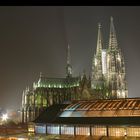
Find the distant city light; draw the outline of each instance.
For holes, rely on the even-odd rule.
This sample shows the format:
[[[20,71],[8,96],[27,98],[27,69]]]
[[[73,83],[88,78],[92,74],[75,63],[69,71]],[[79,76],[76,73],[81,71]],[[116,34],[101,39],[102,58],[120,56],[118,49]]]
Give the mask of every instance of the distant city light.
[[[8,118],[8,114],[3,114],[2,117],[2,121],[6,121]]]

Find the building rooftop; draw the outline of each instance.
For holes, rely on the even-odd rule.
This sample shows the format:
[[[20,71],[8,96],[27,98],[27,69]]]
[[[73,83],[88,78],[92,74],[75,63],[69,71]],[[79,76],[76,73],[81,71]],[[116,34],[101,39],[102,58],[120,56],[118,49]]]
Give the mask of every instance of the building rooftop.
[[[92,100],[86,100],[74,101],[64,109],[64,110],[60,116],[61,117],[104,117],[127,116],[140,116],[140,98],[123,98],[121,99],[116,99]]]
[[[128,99],[100,100],[81,100],[73,101],[72,103],[68,104],[58,105],[54,105],[50,107],[37,118],[34,122],[37,123],[46,123],[65,124],[91,124],[110,125],[108,124],[115,125],[140,125],[140,98],[128,98]]]
[[[73,77],[59,78],[54,78],[40,77],[38,81],[39,82],[34,83],[33,87],[36,88],[44,87],[45,88],[66,88],[79,86],[79,77]]]

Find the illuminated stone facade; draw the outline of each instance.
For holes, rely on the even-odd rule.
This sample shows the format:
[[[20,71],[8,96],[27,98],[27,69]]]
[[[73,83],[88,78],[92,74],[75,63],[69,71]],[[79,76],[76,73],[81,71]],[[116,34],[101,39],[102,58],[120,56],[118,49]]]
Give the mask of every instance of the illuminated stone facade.
[[[60,104],[64,102],[66,102],[77,99],[89,99],[91,96],[89,91],[90,89],[90,79],[87,79],[85,74],[82,75],[84,76],[74,77],[72,75],[72,67],[70,63],[70,47],[68,46],[67,58],[66,73],[66,77],[64,78],[50,78],[46,77],[41,74],[40,75],[38,82],[35,82],[34,81],[32,90],[30,90],[27,87],[25,91],[23,91],[22,99],[21,116],[21,121],[24,123],[32,121],[37,117],[39,116],[42,111],[43,111],[48,107],[54,104]]]
[[[97,47],[96,52],[93,59],[92,68],[92,82],[91,80],[92,85],[91,86],[94,92],[97,96],[97,98],[103,99],[110,98],[126,98],[128,97],[128,93],[126,79],[126,74],[125,69],[124,58],[122,54],[121,50],[118,46],[115,30],[113,22],[113,18],[111,17],[110,29],[109,42],[109,47],[106,49],[103,48],[103,43],[101,31],[101,27],[100,23],[98,26],[98,30]]]
[[[41,112],[45,110],[48,107],[55,104],[60,104],[64,102],[68,102],[73,100],[86,99],[101,99],[122,98],[126,98],[128,95],[127,91],[125,71],[124,58],[119,47],[118,47],[116,35],[113,22],[113,19],[111,18],[110,30],[109,45],[108,49],[104,49],[103,44],[101,29],[101,25],[99,23],[98,28],[97,48],[93,59],[92,68],[92,78],[87,79],[85,72],[82,76],[73,77],[72,74],[72,69],[70,57],[70,48],[68,44],[67,54],[66,77],[62,78],[50,78],[46,77],[41,74],[40,75],[38,82],[33,83],[32,91],[27,88],[23,93],[22,100],[22,106],[21,108],[22,112],[21,114],[22,122],[28,122],[33,120],[39,116]]]

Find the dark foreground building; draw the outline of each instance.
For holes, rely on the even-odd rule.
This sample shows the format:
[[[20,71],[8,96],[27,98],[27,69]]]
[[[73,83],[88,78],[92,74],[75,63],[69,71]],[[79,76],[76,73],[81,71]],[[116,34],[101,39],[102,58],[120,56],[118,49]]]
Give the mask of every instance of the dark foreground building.
[[[60,134],[73,135],[80,135],[101,136],[127,136],[140,137],[140,98],[129,98],[123,99],[115,99],[93,100],[80,100],[78,101],[76,100],[69,104],[64,104],[54,105],[50,107],[44,112],[34,121],[34,125],[35,133],[53,134],[57,134],[62,135]]]

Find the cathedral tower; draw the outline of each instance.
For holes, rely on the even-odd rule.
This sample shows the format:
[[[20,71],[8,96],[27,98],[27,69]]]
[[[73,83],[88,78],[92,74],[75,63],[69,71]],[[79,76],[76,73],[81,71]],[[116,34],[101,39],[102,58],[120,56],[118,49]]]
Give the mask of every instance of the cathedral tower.
[[[116,34],[114,25],[113,20],[113,19],[111,16],[110,23],[110,29],[109,42],[109,46],[107,52],[108,50],[107,57],[107,81],[109,92],[110,97],[113,98],[125,98],[129,95],[127,95],[126,80],[126,75],[125,71],[124,58],[122,54],[121,50],[118,46]]]
[[[126,83],[126,78],[125,67],[124,58],[122,54],[121,50],[118,46],[116,34],[114,25],[113,20],[113,19],[111,16],[110,27],[109,42],[109,46],[107,49],[103,49],[103,45],[101,31],[101,27],[100,23],[98,26],[98,30],[97,47],[96,52],[94,55],[92,66],[92,76],[91,85],[95,95],[97,95],[97,98],[124,98],[128,97],[128,93]]]
[[[101,25],[99,22],[98,27],[98,32],[97,43],[96,54],[95,52],[92,64],[92,79],[91,84],[92,88],[94,91],[96,93],[101,95],[102,92],[103,94],[104,86],[104,75],[103,71],[104,65],[102,65],[102,55],[103,43],[101,29]]]

